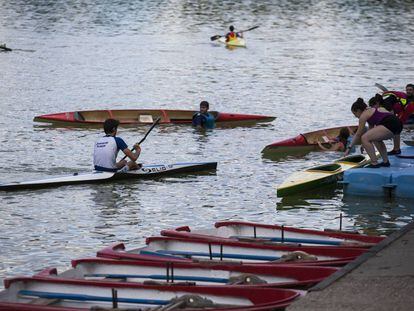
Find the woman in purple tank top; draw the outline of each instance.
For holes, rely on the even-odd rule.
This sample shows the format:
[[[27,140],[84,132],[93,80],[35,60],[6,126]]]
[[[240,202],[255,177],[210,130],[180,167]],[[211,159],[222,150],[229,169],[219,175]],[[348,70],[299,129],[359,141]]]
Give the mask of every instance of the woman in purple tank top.
[[[362,98],[358,98],[356,102],[352,105],[351,110],[355,117],[359,118],[359,124],[358,129],[353,138],[345,153],[347,155],[349,151],[355,144],[360,137],[361,139],[362,145],[371,159],[371,163],[368,167],[372,168],[385,167],[389,167],[390,165],[387,154],[387,150],[383,140],[392,138],[401,133],[403,127],[401,121],[392,113],[383,108],[371,108],[366,105]],[[377,148],[384,162],[379,163],[376,155],[374,146]],[[364,133],[365,125],[367,122],[369,125],[369,130]]]

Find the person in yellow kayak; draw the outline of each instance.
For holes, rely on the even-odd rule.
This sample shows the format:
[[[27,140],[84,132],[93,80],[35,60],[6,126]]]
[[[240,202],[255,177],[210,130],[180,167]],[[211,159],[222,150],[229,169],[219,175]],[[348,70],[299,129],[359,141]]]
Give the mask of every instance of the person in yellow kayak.
[[[103,129],[104,127],[105,136],[101,137],[95,142],[93,159],[94,165],[94,169],[98,171],[115,172],[119,171],[124,172],[131,170],[137,169],[141,166],[135,162],[138,158],[141,152],[139,144],[134,145],[135,152],[131,151],[123,139],[117,136],[117,130],[119,125],[119,121],[114,119],[108,119],[104,121]],[[120,149],[131,161],[122,160],[118,161],[115,161]]]
[[[229,27],[230,32],[227,33],[225,37],[226,37],[226,42],[229,42],[237,39],[238,38],[243,38],[242,33],[238,33],[234,31],[234,26],[232,25],[230,26]]]
[[[214,128],[215,124],[215,119],[213,115],[212,114],[208,112],[209,108],[209,103],[206,101],[202,101],[200,104],[200,111],[194,114],[192,120],[192,125],[195,127],[210,129]]]

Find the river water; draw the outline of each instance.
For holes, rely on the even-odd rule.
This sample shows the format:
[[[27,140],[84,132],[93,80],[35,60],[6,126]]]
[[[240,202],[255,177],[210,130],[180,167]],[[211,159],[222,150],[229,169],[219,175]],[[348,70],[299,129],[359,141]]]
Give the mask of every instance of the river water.
[[[278,118],[271,123],[247,127],[217,128],[204,134],[187,126],[160,126],[153,131],[143,145],[141,160],[145,163],[164,163],[188,161],[219,161],[217,173],[212,175],[173,177],[158,180],[75,186],[0,194],[0,279],[21,274],[31,274],[49,266],[56,266],[61,270],[69,267],[70,259],[94,255],[97,250],[119,240],[132,247],[143,243],[144,237],[157,234],[159,230],[188,224],[194,227],[211,227],[215,221],[233,219],[282,224],[307,228],[339,228],[338,216],[343,213],[343,228],[379,234],[389,234],[412,220],[414,213],[412,201],[389,202],[368,199],[344,200],[342,190],[337,188],[316,191],[310,196],[282,200],[276,196],[276,186],[292,173],[315,164],[325,163],[340,157],[337,153],[311,153],[303,157],[274,160],[262,158],[260,150],[267,144],[311,130],[357,123],[349,108],[358,96],[368,99],[378,91],[373,84],[378,82],[392,89],[403,90],[406,84],[414,82],[414,5],[412,1],[181,1],[177,0],[165,1],[38,1],[0,0],[0,42],[6,42],[14,51],[0,54],[0,182],[15,181],[91,170],[93,141],[102,133],[99,129],[54,128],[35,125],[31,119],[39,114],[86,109],[128,108],[161,108],[196,109],[200,100],[209,100],[212,110],[273,115]],[[246,33],[247,48],[230,50],[210,42],[210,36],[224,33],[231,23],[239,29],[260,25],[258,29]],[[120,129],[119,135],[131,145],[142,137],[147,128]],[[402,138],[410,138],[413,134],[405,131]]]

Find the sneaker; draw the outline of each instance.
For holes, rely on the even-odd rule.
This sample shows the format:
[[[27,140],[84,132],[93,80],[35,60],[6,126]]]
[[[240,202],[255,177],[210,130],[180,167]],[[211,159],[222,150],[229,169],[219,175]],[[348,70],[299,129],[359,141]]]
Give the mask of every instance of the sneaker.
[[[392,149],[394,150],[387,152],[387,155],[397,155],[401,154],[401,150],[399,149],[400,150],[396,150]]]
[[[390,167],[390,162],[383,162],[378,164],[381,166],[382,167]]]
[[[370,164],[365,166],[364,168],[380,168],[381,166],[381,165],[377,163],[378,164]]]

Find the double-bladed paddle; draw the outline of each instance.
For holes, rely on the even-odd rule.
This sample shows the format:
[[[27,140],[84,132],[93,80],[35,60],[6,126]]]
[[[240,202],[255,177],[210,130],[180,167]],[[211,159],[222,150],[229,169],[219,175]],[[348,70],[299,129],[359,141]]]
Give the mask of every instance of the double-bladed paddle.
[[[386,87],[378,83],[375,83],[375,86],[382,90],[383,92],[387,92],[388,90]]]
[[[6,51],[12,51],[12,49],[11,49],[7,47],[6,48],[6,44],[0,44],[0,49]]]
[[[138,142],[138,146],[139,145],[144,141],[145,141],[145,140],[154,127],[160,122],[161,118],[160,117],[156,119],[150,128],[146,133],[142,139]],[[123,160],[125,160],[127,158],[126,154],[122,159]],[[131,151],[134,151],[135,150],[135,146],[134,149],[133,147]]]
[[[237,33],[241,33],[253,30],[259,27],[259,25],[255,26],[254,26],[245,30],[238,31]],[[220,35],[216,35],[214,37],[213,35],[210,39],[212,40],[210,41],[214,41],[224,36]]]

